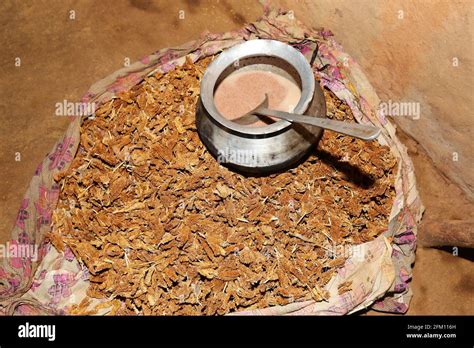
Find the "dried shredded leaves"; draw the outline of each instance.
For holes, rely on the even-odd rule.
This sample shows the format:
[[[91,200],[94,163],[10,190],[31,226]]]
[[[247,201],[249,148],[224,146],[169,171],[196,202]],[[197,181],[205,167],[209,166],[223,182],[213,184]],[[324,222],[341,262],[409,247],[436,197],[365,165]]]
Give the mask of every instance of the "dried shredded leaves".
[[[394,194],[393,183],[396,161],[387,147],[326,131],[313,155],[297,167],[286,172],[265,177],[245,177],[220,166],[200,142],[195,126],[194,112],[199,93],[200,79],[211,57],[194,64],[190,61],[166,74],[156,74],[99,108],[95,118],[83,121],[79,150],[70,167],[55,178],[61,185],[60,201],[53,215],[53,231],[49,238],[60,251],[67,244],[90,272],[89,297],[112,299],[115,314],[193,314],[220,315],[244,309],[260,308],[311,299],[327,300],[329,295],[323,288],[345,262],[345,256],[331,253],[334,245],[351,245],[370,241],[386,229]],[[330,92],[325,90],[329,118],[353,120],[350,109]],[[350,282],[339,286],[339,294],[350,290]],[[74,313],[82,314],[80,306],[75,306]]]

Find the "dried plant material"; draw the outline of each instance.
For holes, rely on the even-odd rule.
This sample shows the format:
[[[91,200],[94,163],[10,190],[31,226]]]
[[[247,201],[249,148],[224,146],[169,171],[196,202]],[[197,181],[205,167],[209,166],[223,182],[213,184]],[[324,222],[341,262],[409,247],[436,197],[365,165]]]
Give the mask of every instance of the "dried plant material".
[[[351,290],[352,288],[352,281],[347,281],[340,284],[339,283],[338,290],[338,294],[340,295]]]
[[[167,74],[155,74],[98,109],[95,118],[83,121],[79,150],[70,167],[56,178],[62,188],[58,205],[53,214],[53,230],[50,239],[59,249],[67,245],[90,272],[89,296],[113,300],[115,314],[193,314],[220,315],[245,309],[260,308],[307,300],[325,301],[330,297],[324,287],[344,263],[346,254],[337,252],[336,246],[350,246],[372,240],[386,229],[394,194],[393,181],[396,162],[387,147],[326,131],[313,155],[294,169],[265,177],[245,177],[220,166],[200,142],[195,126],[194,114],[202,75],[211,58],[194,63],[189,61]],[[329,117],[353,121],[350,109],[330,92],[325,90]],[[350,290],[350,284],[342,284],[339,293]],[[78,313],[86,303],[72,310]]]

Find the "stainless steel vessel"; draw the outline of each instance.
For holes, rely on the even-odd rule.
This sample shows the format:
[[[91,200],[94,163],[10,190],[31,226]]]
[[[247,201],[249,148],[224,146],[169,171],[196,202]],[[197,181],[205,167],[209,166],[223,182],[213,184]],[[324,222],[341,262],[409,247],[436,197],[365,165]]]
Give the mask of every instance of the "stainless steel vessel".
[[[201,82],[201,94],[196,110],[196,121],[197,129],[202,141],[217,160],[221,163],[242,172],[254,174],[265,174],[284,170],[293,165],[303,157],[319,139],[322,133],[322,129],[318,127],[293,123],[283,120],[262,127],[249,127],[235,123],[223,117],[218,111],[214,103],[214,93],[217,87],[223,79],[239,70],[267,70],[285,77],[295,82],[302,89],[301,97],[293,112],[299,114],[305,114],[317,117],[326,117],[326,109],[324,95],[319,83],[315,80],[311,67],[302,54],[289,45],[273,40],[251,40],[235,46],[222,52],[208,67]]]

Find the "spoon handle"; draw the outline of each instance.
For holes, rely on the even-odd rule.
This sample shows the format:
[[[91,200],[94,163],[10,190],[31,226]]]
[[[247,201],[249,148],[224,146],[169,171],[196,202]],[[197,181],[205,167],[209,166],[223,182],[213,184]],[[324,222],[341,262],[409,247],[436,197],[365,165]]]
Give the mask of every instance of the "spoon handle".
[[[294,122],[307,124],[319,127],[365,140],[372,140],[378,137],[380,133],[380,129],[370,126],[355,123],[351,123],[328,119],[295,114],[281,111],[266,109],[268,108],[259,108],[252,113],[270,116],[289,121]]]

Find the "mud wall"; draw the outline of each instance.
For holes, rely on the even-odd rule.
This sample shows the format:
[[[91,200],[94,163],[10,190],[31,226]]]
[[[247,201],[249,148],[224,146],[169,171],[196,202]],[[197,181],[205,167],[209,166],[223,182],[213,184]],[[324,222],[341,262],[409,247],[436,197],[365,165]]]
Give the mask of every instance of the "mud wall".
[[[474,175],[473,167],[474,157],[472,138],[474,119],[473,57],[474,49],[473,35],[474,31],[473,23],[474,5],[473,1],[438,1],[420,0],[416,1],[398,0],[391,1],[375,0],[330,0],[307,1],[282,0],[273,2],[294,12],[296,18],[311,26],[329,28],[346,49],[361,65],[385,106],[408,103],[419,107],[419,115],[415,111],[408,115],[393,116],[395,123],[424,148],[440,172],[459,186],[472,201],[474,197],[473,193]],[[392,108],[393,114],[397,115],[396,108]]]

